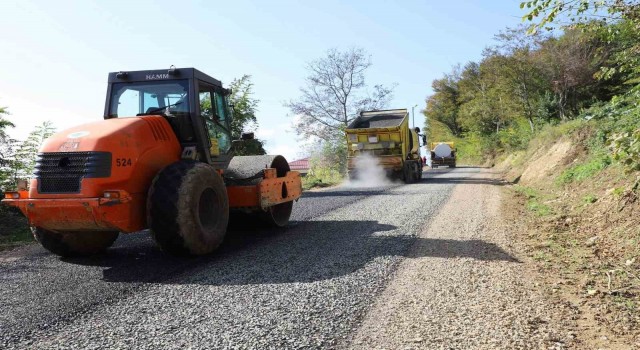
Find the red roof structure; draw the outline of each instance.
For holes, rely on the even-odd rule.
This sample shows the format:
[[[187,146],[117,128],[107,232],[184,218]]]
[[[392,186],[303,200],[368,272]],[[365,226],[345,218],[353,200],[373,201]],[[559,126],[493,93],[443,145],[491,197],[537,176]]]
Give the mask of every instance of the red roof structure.
[[[306,174],[308,171],[310,166],[309,163],[309,158],[304,158],[302,159],[296,160],[289,163],[291,170],[299,171],[302,174]]]

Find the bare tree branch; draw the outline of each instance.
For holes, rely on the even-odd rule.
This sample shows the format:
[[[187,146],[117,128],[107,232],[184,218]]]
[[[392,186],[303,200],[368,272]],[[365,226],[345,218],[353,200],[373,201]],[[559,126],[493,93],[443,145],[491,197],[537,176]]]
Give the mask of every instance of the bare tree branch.
[[[343,52],[333,49],[328,50],[325,57],[309,63],[307,67],[309,75],[306,79],[306,86],[300,89],[301,95],[298,99],[292,100],[285,104],[298,119],[294,126],[300,135],[307,137],[312,136],[327,140],[332,140],[342,136],[342,131],[358,114],[361,110],[385,108],[392,96],[393,87],[386,87],[382,85],[375,85],[372,92],[368,91],[365,79],[365,72],[371,65],[370,57],[363,49],[353,48]]]

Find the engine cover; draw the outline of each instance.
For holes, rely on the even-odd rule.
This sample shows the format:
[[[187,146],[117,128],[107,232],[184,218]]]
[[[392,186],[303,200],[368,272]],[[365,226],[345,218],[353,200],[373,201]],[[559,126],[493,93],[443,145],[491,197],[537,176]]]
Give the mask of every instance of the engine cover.
[[[141,117],[110,119],[82,125],[55,134],[45,141],[39,152],[29,192],[29,198],[83,198],[102,197],[105,190],[123,190],[133,195],[146,193],[154,176],[164,167],[180,159],[181,147],[169,123],[162,116],[145,116]]]

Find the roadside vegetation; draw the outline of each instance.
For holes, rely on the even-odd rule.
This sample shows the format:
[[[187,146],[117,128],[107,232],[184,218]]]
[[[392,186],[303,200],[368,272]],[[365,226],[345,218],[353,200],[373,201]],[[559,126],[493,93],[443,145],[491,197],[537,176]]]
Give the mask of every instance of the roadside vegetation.
[[[341,139],[334,141],[323,141],[313,144],[308,151],[311,155],[310,160],[310,170],[306,176],[302,178],[303,189],[306,190],[314,188],[321,188],[335,186],[341,183],[344,179],[346,171],[346,143]]]
[[[633,88],[639,83],[640,42],[639,7],[636,1],[571,1],[559,7],[564,20],[573,25],[557,25],[552,33],[543,29],[558,20],[556,5],[563,1],[531,1],[522,4],[527,11],[526,20],[540,20],[531,27],[507,28],[495,36],[495,44],[486,48],[480,61],[459,64],[441,78],[432,82],[433,94],[427,98],[424,112],[429,139],[433,141],[454,140],[459,144],[459,155],[464,161],[477,164],[491,161],[500,155],[526,149],[533,138],[548,125],[556,125],[578,119],[603,118],[623,107],[624,102],[632,101]],[[587,16],[590,10],[604,13],[596,17]],[[612,134],[619,131],[613,127]],[[620,141],[629,143],[629,138]]]
[[[10,113],[5,107],[0,109],[0,200],[4,197],[3,192],[9,190],[16,190],[17,180],[29,178],[32,174],[38,149],[43,141],[52,134],[55,130],[51,122],[46,122],[35,127],[24,141],[19,141],[11,138],[8,134],[8,129],[15,126],[7,117]],[[26,219],[19,210],[0,205],[0,251],[12,248],[25,243],[33,241]]]
[[[593,51],[594,73],[575,89],[585,89],[594,84],[600,87],[581,99],[575,99],[580,107],[568,114],[568,118],[558,118],[539,125],[522,147],[509,147],[502,143],[493,144],[498,151],[493,154],[484,150],[482,160],[496,164],[508,174],[508,179],[518,183],[514,188],[515,199],[522,205],[515,215],[527,228],[523,235],[530,256],[538,266],[543,285],[555,299],[570,303],[579,313],[582,336],[594,347],[619,346],[623,348],[640,342],[640,202],[640,71],[638,56],[640,49],[640,6],[635,2],[605,2],[597,9],[615,19],[595,22],[582,11],[574,17],[577,24],[564,32],[575,31],[585,38],[598,38],[597,50]],[[596,94],[602,87],[610,92],[610,96]],[[549,8],[540,8],[541,13],[548,15]],[[513,137],[522,139],[526,137],[514,132]]]

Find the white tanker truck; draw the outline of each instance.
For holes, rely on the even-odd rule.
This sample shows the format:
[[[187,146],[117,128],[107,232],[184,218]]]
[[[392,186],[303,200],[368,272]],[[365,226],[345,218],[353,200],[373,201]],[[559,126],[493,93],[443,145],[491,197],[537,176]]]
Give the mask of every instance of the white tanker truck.
[[[451,168],[456,168],[456,151],[455,146],[453,142],[432,142],[430,146],[431,146],[431,167],[436,168],[440,166],[448,166]]]

